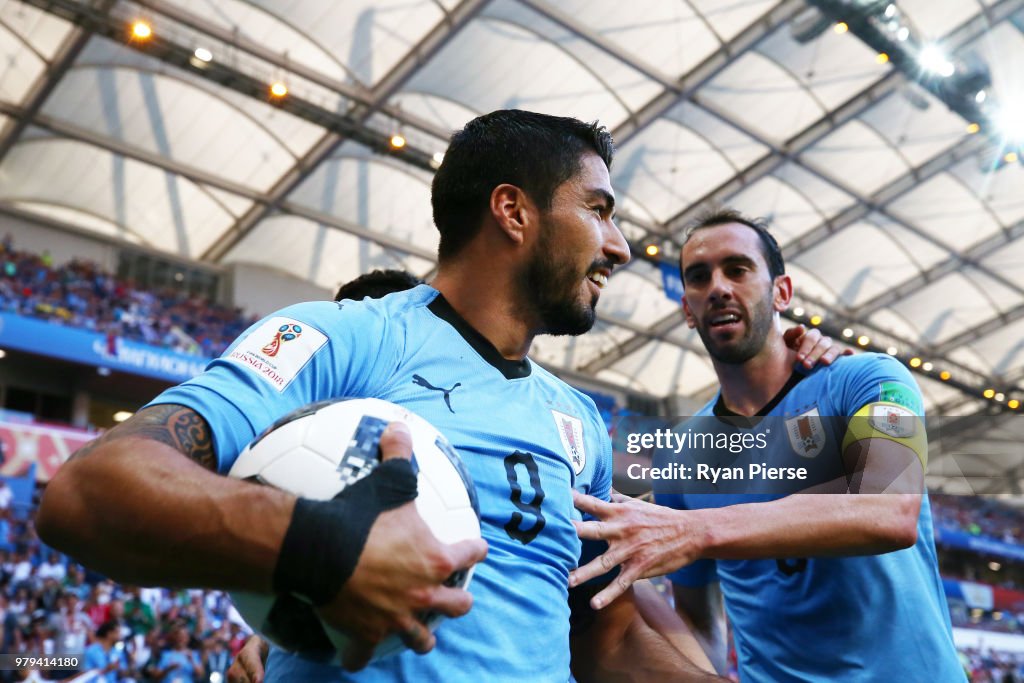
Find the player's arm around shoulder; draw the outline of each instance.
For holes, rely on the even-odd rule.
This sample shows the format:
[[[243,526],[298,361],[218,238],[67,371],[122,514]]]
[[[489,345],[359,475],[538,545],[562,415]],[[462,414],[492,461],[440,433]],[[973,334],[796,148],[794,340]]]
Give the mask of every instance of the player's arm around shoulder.
[[[571,647],[573,676],[581,683],[655,682],[664,681],[701,683],[727,680],[715,675],[710,662],[689,628],[648,582],[639,582],[599,612],[591,608],[590,601],[606,585],[594,582],[570,590],[572,613]]]

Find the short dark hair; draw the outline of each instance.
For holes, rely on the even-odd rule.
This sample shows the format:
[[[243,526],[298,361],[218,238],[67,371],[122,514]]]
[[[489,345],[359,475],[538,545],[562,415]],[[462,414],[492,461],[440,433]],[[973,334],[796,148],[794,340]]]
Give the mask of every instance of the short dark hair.
[[[104,622],[96,629],[96,638],[104,638],[116,629],[119,629],[119,624],[113,620],[109,620]]]
[[[574,118],[552,116],[515,109],[495,111],[472,120],[461,130],[452,135],[449,146],[433,180],[431,195],[434,221],[440,233],[439,261],[456,255],[477,233],[495,187],[507,183],[522,188],[543,211],[549,209],[556,188],[581,171],[581,158],[588,152],[596,153],[610,169],[614,152],[614,144],[608,131],[596,122],[588,124]]]
[[[747,226],[757,233],[761,243],[762,253],[768,267],[770,276],[772,280],[781,275],[785,274],[785,263],[779,244],[769,230],[766,219],[749,217],[734,209],[721,207],[714,207],[701,214],[687,227],[683,241],[683,247],[688,242],[695,232],[704,229],[735,223]]]
[[[361,300],[367,297],[374,299],[380,298],[394,292],[406,291],[424,282],[411,273],[403,270],[389,269],[384,270],[376,269],[352,280],[340,286],[335,296],[335,301],[340,301],[344,299],[355,300]]]

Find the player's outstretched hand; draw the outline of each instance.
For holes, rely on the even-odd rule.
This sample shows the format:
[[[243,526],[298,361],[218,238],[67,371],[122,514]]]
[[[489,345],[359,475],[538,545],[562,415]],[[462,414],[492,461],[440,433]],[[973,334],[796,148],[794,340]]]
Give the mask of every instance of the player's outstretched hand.
[[[784,341],[789,349],[797,351],[797,360],[809,369],[819,364],[828,366],[839,357],[845,355],[853,355],[853,349],[834,346],[834,340],[830,337],[822,334],[820,330],[816,328],[807,329],[802,325],[797,325],[783,332]]]
[[[706,535],[697,516],[614,493],[610,503],[573,490],[574,504],[576,508],[595,517],[594,521],[574,522],[580,538],[586,540],[603,540],[609,544],[606,552],[570,573],[569,584],[572,588],[604,574],[621,565],[619,575],[591,599],[591,607],[596,610],[607,605],[627,591],[635,580],[667,574],[700,558],[701,542]]]
[[[353,637],[349,650],[343,654],[343,665],[350,670],[359,670],[367,664],[376,645],[387,636],[397,632],[408,647],[421,654],[430,651],[435,645],[435,637],[421,620],[428,612],[438,612],[450,617],[462,616],[471,609],[472,597],[468,591],[446,586],[446,582],[453,573],[482,561],[487,553],[487,543],[481,539],[464,541],[449,545],[438,542],[416,510],[413,501],[379,514],[374,522],[353,574],[332,601],[318,609],[322,619]],[[381,436],[380,445],[382,461],[411,458],[411,436],[405,425],[392,422]]]
[[[265,663],[269,650],[269,643],[258,635],[252,635],[246,641],[226,673],[228,683],[263,683],[265,670]]]

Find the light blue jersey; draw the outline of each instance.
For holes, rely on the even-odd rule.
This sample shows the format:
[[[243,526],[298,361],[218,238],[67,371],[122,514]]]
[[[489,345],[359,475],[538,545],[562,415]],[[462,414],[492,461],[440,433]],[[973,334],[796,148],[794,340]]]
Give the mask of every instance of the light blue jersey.
[[[918,522],[917,542],[913,547],[887,554],[836,558],[737,560],[700,560],[670,576],[676,584],[694,587],[718,581],[725,597],[727,614],[733,628],[741,679],[745,683],[778,683],[786,681],[872,683],[893,681],[964,682],[964,674],[954,647],[948,609],[938,570],[929,501],[924,495]],[[746,467],[746,458],[781,466],[818,461],[828,470],[839,461],[846,420],[868,404],[883,402],[900,405],[921,415],[919,391],[909,372],[896,360],[881,354],[860,354],[794,377],[760,415],[779,416],[771,425],[788,433],[770,440],[768,448],[747,450],[734,464]],[[776,498],[781,496],[691,492],[657,493],[657,502],[678,509],[714,508]],[[717,398],[700,410],[697,415],[726,417],[728,412]],[[691,451],[686,458],[698,461],[713,454]]]
[[[573,488],[608,500],[611,482],[611,443],[593,401],[529,361],[507,361],[433,289],[424,285],[377,300],[304,303],[281,310],[253,326],[200,376],[163,393],[154,403],[177,403],[191,407],[207,420],[214,436],[219,470],[226,473],[244,445],[278,418],[310,402],[337,397],[376,397],[400,404],[431,422],[450,440],[470,472],[479,497],[483,537],[490,547],[486,561],[477,566],[470,589],[475,604],[467,616],[440,624],[435,650],[422,656],[407,652],[377,662],[355,675],[274,649],[267,663],[268,681],[558,681],[570,680],[568,576],[580,557],[580,543],[571,520],[581,518],[570,497]]]

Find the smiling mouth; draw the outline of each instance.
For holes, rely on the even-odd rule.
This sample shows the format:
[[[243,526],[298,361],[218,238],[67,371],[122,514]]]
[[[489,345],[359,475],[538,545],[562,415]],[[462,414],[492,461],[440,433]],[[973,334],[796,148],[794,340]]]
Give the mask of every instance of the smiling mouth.
[[[608,277],[606,274],[598,272],[592,272],[587,274],[587,279],[592,282],[600,289],[604,289],[607,285],[608,281]]]

